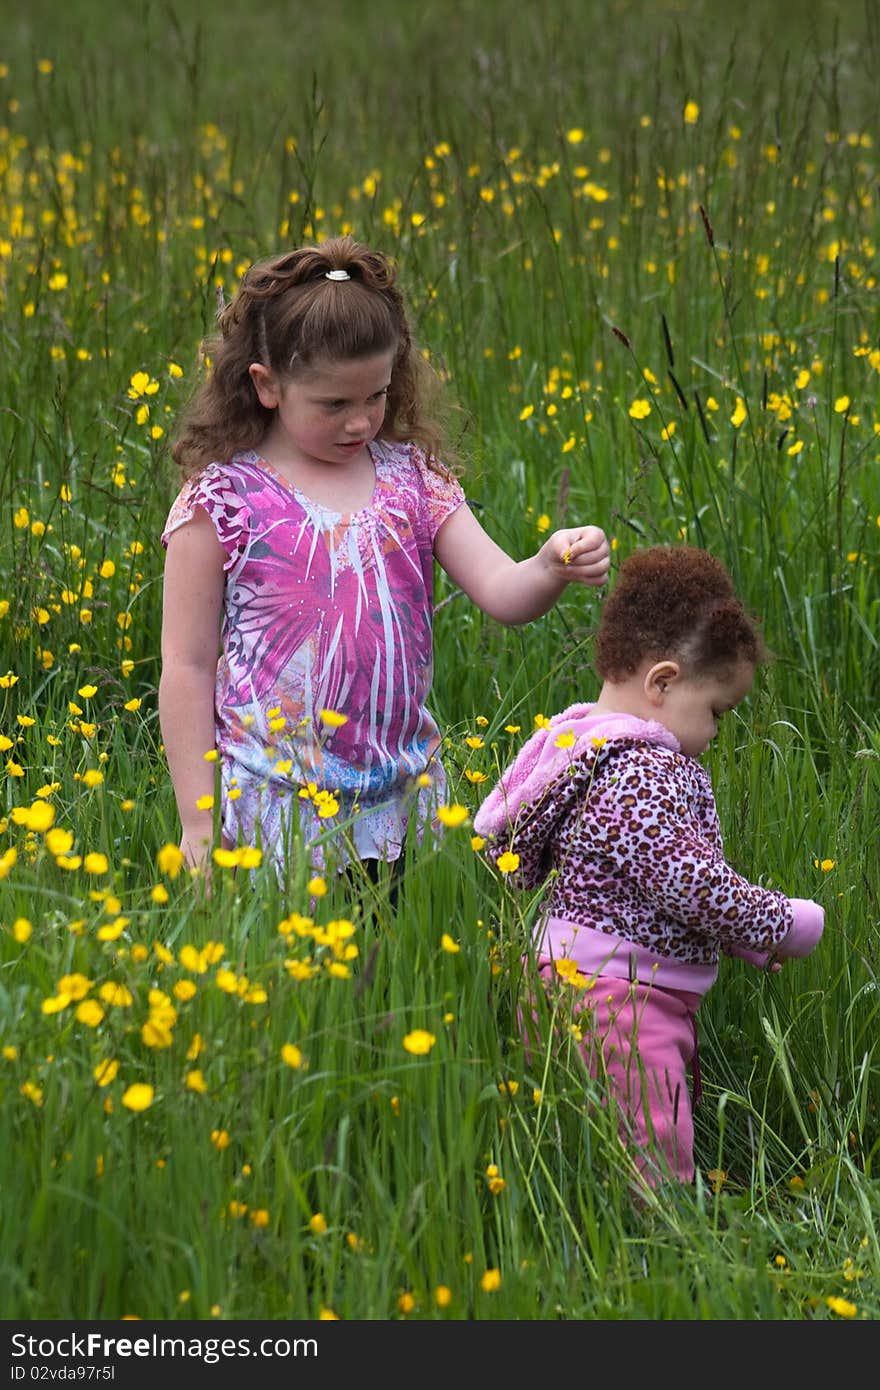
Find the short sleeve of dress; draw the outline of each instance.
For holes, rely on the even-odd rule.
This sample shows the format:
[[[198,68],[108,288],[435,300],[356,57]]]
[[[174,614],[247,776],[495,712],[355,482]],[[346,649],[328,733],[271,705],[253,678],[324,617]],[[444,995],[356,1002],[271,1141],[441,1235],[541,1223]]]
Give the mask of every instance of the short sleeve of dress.
[[[467,500],[461,485],[455,477],[438,473],[428,466],[422,453],[414,451],[414,460],[420,472],[424,502],[424,517],[432,541],[442,523]]]
[[[212,464],[187,481],[171,506],[161,537],[163,546],[167,546],[170,536],[181,526],[192,520],[197,507],[202,507],[214,525],[219,540],[226,554],[224,569],[228,571],[240,557],[245,548],[250,531],[251,510],[246,499],[236,487],[234,476],[220,466]]]

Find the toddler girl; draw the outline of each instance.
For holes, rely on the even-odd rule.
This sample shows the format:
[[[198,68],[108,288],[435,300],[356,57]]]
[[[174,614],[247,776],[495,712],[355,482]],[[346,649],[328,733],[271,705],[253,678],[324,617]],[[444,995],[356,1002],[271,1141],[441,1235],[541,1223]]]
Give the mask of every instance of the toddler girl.
[[[408,814],[414,809],[420,827],[444,792],[439,729],[427,707],[432,675],[433,561],[486,613],[505,624],[522,624],[550,610],[568,582],[603,585],[610,561],[606,537],[595,525],[558,530],[531,557],[516,563],[487,535],[468,507],[462,487],[442,461],[440,438],[423,405],[428,369],[412,341],[394,269],[384,256],[344,236],[252,265],[220,320],[220,334],[206,346],[211,370],[192,403],[172,452],[187,478],[167,519],[159,715],[182,827],[181,847],[192,866],[204,863],[212,841],[213,756],[220,764],[224,844],[259,844],[283,874],[291,827],[298,821],[316,867],[324,863],[319,839],[335,824],[345,824],[361,860],[395,860],[402,851]]]
[[[825,913],[819,905],[750,883],[726,863],[709,776],[697,760],[715,736],[720,718],[743,700],[766,653],[758,625],[745,611],[722,564],[707,552],[685,546],[661,546],[633,554],[623,565],[601,616],[594,663],[603,683],[596,703],[571,705],[531,737],[483,803],[473,823],[496,863],[504,853],[519,885],[530,890],[549,880],[536,935],[538,969],[548,987],[583,990],[583,1050],[593,1075],[603,1075],[622,1112],[621,1139],[632,1147],[640,1171],[652,1187],[663,1175],[689,1182],[694,1174],[692,1113],[686,1071],[696,1058],[696,1009],[717,976],[720,951],[763,967],[811,952],[821,937]]]

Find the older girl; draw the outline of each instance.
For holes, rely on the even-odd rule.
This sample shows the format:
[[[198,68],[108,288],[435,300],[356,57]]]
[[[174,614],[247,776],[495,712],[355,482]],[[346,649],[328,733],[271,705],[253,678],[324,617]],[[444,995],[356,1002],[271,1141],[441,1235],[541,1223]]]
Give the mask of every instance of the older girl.
[[[160,720],[182,827],[182,848],[192,865],[202,864],[212,843],[213,757],[220,761],[222,834],[227,844],[259,844],[283,874],[292,829],[297,823],[317,865],[329,827],[345,823],[360,859],[393,861],[400,855],[411,811],[421,826],[444,791],[439,728],[427,705],[432,676],[433,561],[486,613],[504,624],[522,624],[548,611],[569,581],[601,586],[608,573],[609,548],[602,530],[591,525],[556,531],[532,557],[515,562],[482,529],[442,456],[441,440],[423,404],[428,371],[412,340],[394,268],[383,255],[346,237],[291,251],[250,267],[206,351],[211,368],[184,421],[173,452],[187,478],[166,523]]]

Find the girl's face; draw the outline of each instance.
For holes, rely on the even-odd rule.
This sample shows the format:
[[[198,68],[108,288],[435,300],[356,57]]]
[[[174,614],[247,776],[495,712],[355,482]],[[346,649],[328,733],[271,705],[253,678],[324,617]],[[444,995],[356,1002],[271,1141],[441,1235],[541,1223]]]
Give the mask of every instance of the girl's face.
[[[332,466],[357,459],[380,430],[384,420],[387,394],[396,350],[390,349],[368,357],[330,361],[320,361],[300,370],[294,377],[283,379],[258,363],[251,365],[250,374],[261,403],[277,412],[264,441],[276,456],[285,456],[292,464]]]
[[[659,700],[652,716],[677,737],[683,753],[695,758],[706,750],[716,735],[720,716],[736,707],[751,689],[756,669],[749,661],[741,660],[726,673],[697,677],[687,675],[673,663],[663,663],[653,669],[658,672],[657,691]],[[667,674],[663,673],[663,666],[670,668]]]

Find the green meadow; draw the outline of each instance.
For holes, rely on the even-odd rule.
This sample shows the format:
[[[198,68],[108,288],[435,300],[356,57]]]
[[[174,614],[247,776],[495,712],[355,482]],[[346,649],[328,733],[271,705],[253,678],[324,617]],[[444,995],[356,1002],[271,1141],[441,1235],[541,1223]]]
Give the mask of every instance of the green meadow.
[[[402,0],[129,5],[4,3],[0,60],[0,1098],[0,1319],[861,1320],[880,1314],[880,861],[877,832],[880,779],[880,372],[878,230],[880,11],[876,0],[847,4],[447,0],[425,7]],[[516,1018],[531,988],[528,934],[539,908],[487,864],[470,823],[487,786],[544,715],[599,691],[590,659],[599,595],[571,587],[550,614],[523,629],[500,628],[437,575],[433,708],[444,731],[450,824],[438,844],[410,844],[396,911],[385,882],[313,881],[296,855],[283,889],[260,863],[215,864],[212,890],[179,866],[177,817],[157,719],[164,520],[179,483],[168,452],[176,415],[199,377],[199,343],[252,259],[345,230],[396,258],[418,342],[445,382],[450,453],[485,529],[519,558],[559,524],[596,522],[614,539],[613,567],[638,545],[686,540],[718,553],[763,624],[773,658],[707,755],[730,861],[750,878],[825,905],[826,933],[815,954],[770,976],[728,959],[700,1011],[703,1101],[696,1111],[698,1181],[634,1204],[631,1165],[578,1057],[576,1014],[539,1012],[539,1045],[526,1053]]]

